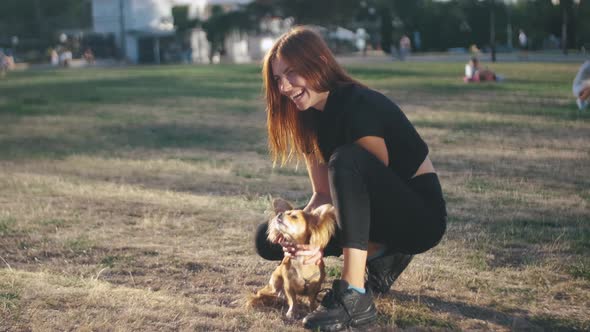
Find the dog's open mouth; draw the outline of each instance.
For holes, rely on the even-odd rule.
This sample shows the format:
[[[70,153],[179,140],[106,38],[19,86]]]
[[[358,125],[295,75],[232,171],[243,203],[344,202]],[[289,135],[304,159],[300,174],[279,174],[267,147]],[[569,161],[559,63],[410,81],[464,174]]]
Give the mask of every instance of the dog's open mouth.
[[[277,232],[281,234],[285,237],[290,237],[290,226],[283,217],[284,216],[276,216],[273,223],[273,227]]]

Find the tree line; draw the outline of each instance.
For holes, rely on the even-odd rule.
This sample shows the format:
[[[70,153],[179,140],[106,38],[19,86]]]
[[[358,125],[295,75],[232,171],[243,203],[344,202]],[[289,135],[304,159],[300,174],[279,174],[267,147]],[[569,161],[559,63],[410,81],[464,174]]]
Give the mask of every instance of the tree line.
[[[232,29],[253,31],[259,29],[258,23],[264,16],[294,17],[296,24],[313,24],[331,28],[339,26],[355,31],[363,27],[371,36],[369,41],[373,46],[387,51],[404,33],[413,38],[417,34],[420,38],[418,45],[420,51],[441,51],[456,47],[467,47],[474,45],[483,48],[495,45],[500,48],[517,44],[517,33],[521,28],[528,35],[531,49],[540,49],[547,45],[548,39],[560,43],[566,17],[566,48],[578,48],[590,45],[590,0],[560,0],[558,5],[553,4],[554,0],[521,0],[506,3],[500,0],[453,0],[447,1],[417,0],[256,0],[236,12],[226,13],[215,9],[206,21],[191,20],[185,17],[181,8],[174,13],[175,24],[179,30],[200,26],[205,29],[210,42],[217,43]],[[9,45],[14,35],[22,41],[36,40],[43,45],[54,43],[60,31],[71,29],[92,29],[91,0],[2,0],[0,15],[0,47]],[[494,35],[490,34],[493,17]]]
[[[502,47],[517,45],[517,36],[520,28],[528,35],[531,49],[540,49],[547,45],[543,43],[552,36],[560,40],[563,28],[563,15],[567,14],[567,26],[566,47],[571,48],[579,48],[590,43],[590,0],[562,0],[555,6],[551,0],[518,0],[514,2],[507,2],[500,0],[452,0],[443,2],[431,0],[321,0],[269,0],[257,2],[266,6],[275,14],[294,17],[296,22],[303,24],[316,24],[326,26],[343,26],[354,31],[361,26],[371,33],[373,43],[378,41],[382,49],[387,51],[392,42],[397,42],[402,35],[412,36],[417,31],[420,37],[420,51],[441,51],[456,47],[468,47],[474,44],[481,48],[489,47],[492,42],[490,35],[492,13],[494,22],[494,43]]]

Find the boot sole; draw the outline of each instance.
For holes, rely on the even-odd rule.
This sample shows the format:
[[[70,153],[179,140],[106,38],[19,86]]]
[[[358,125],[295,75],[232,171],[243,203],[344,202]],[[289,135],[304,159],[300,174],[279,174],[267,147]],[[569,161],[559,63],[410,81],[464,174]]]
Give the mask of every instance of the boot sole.
[[[353,327],[359,327],[367,325],[372,323],[376,321],[377,319],[377,312],[375,307],[374,304],[370,304],[372,305],[368,308],[368,310],[358,315],[352,320],[350,325]]]
[[[344,323],[337,323],[330,325],[326,325],[313,328],[323,332],[334,332],[342,330],[351,327],[357,328],[360,327],[365,326],[374,322],[377,320],[377,312],[373,303],[366,311],[355,316],[348,324]],[[310,328],[309,326],[305,328]]]

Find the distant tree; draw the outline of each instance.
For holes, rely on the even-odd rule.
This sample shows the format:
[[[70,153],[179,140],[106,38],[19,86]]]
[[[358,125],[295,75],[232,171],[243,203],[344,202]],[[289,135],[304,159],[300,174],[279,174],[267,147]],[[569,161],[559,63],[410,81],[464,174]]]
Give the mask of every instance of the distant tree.
[[[362,1],[354,0],[276,0],[274,4],[280,8],[284,16],[292,16],[299,24],[315,24],[329,27],[338,25],[341,26],[350,26],[353,19],[360,9]],[[364,1],[366,3],[375,1]]]
[[[532,48],[539,48],[543,46],[543,42],[550,34],[560,39],[563,19],[563,9],[565,9],[568,16],[567,33],[567,43],[568,47],[579,48],[586,44],[587,49],[590,44],[590,4],[590,0],[581,0],[579,5],[574,5],[571,0],[561,0],[559,6],[553,5],[550,0],[538,0],[536,1],[520,1],[511,8],[513,12],[513,22],[527,31]]]
[[[78,0],[53,0],[49,1],[39,0],[2,0],[0,15],[0,37],[16,35],[26,38],[49,38],[54,37],[57,31],[64,29],[81,29],[90,28],[92,23],[91,14],[91,2]]]
[[[226,36],[233,31],[251,31],[257,29],[260,17],[267,14],[264,5],[254,3],[249,5],[245,6],[240,9],[228,12],[224,12],[223,7],[215,4],[211,9],[211,15],[206,21],[202,23],[202,27],[210,44],[210,52],[209,57],[210,63],[216,51],[223,54],[226,50],[224,48]]]
[[[189,6],[176,6],[172,8],[172,13],[174,24],[177,34],[182,35],[187,31],[194,28],[200,24],[200,22],[197,18],[193,19],[189,18]]]
[[[386,8],[382,8],[380,11],[380,19],[381,25],[380,29],[381,37],[381,49],[386,53],[391,53],[391,49],[393,38],[393,31],[392,18],[391,11]]]

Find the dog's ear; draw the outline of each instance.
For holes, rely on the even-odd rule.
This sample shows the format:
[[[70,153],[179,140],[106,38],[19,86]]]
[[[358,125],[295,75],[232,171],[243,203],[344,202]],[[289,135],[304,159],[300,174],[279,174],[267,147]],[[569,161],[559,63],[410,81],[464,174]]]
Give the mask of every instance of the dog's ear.
[[[285,211],[294,209],[293,208],[293,206],[287,201],[281,198],[277,198],[273,200],[273,206],[275,214],[278,214]]]
[[[334,207],[330,204],[325,204],[313,210],[312,215],[316,218],[316,222],[310,225],[311,238],[310,236],[310,244],[317,245],[321,247],[322,249],[326,247],[335,232],[336,222],[336,216]]]
[[[336,219],[335,212],[335,208],[330,204],[324,204],[312,210],[312,214],[316,215],[319,219],[321,221],[327,218],[331,218],[334,222]]]

